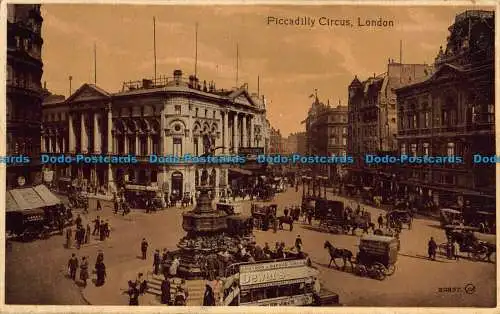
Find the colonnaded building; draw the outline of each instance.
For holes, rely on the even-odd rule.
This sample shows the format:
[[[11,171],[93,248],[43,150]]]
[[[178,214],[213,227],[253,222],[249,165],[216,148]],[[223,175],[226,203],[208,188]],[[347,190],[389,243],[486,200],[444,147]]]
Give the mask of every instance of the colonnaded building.
[[[214,82],[201,82],[195,77],[184,78],[181,70],[175,70],[172,78],[162,77],[155,79],[124,83],[122,92],[110,93],[92,84],[84,84],[68,98],[53,96],[47,97],[43,105],[42,153],[57,156],[63,154],[74,155],[78,154],[118,156],[129,155],[136,156],[137,164],[44,164],[45,178],[61,187],[74,184],[108,193],[119,187],[157,191],[180,196],[187,192],[193,194],[203,178],[218,191],[230,186],[235,177],[251,174],[237,165],[221,164],[196,165],[191,163],[153,164],[149,162],[149,154],[161,156],[190,154],[201,155],[205,152],[206,139],[210,138],[216,155],[235,155],[242,148],[254,148],[263,152],[269,141],[266,113],[265,98],[256,94],[249,94],[247,85],[229,90],[216,89]]]

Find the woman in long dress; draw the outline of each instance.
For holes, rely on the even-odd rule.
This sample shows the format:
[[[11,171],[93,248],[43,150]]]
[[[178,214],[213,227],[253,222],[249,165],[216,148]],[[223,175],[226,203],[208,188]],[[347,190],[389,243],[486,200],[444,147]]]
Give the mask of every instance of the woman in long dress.
[[[82,280],[85,288],[87,285],[87,281],[89,277],[88,268],[88,260],[85,258],[87,257],[82,257],[82,261],[80,267],[80,280]]]

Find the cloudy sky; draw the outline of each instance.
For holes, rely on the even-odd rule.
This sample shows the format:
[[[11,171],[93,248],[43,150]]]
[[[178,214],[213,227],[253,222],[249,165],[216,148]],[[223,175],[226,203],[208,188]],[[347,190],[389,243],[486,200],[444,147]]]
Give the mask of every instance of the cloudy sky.
[[[430,7],[304,6],[181,6],[65,5],[45,4],[43,8],[43,38],[44,81],[53,93],[69,95],[69,74],[73,77],[73,91],[84,83],[94,81],[93,45],[97,45],[97,86],[112,92],[120,90],[124,81],[137,80],[154,77],[153,38],[153,15],[156,19],[157,74],[171,76],[174,69],[181,69],[188,74],[194,73],[195,37],[195,24],[199,23],[198,38],[198,75],[201,80],[215,80],[218,88],[230,88],[236,85],[236,45],[239,45],[239,85],[247,81],[252,92],[257,90],[257,76],[260,76],[260,92],[268,98],[268,117],[274,127],[279,128],[283,135],[304,130],[299,121],[304,120],[311,103],[309,96],[316,89],[321,100],[326,102],[329,98],[331,105],[346,104],[348,85],[355,75],[362,79],[386,71],[388,58],[399,59],[400,40],[403,40],[403,63],[432,63],[440,45],[445,45],[449,27],[457,14],[468,8],[454,6]],[[268,24],[269,16],[295,19],[299,17],[315,19],[315,26],[288,26]],[[358,17],[362,20],[381,18],[394,21],[394,28],[358,27]],[[351,20],[355,27],[331,27],[317,25],[320,17]]]

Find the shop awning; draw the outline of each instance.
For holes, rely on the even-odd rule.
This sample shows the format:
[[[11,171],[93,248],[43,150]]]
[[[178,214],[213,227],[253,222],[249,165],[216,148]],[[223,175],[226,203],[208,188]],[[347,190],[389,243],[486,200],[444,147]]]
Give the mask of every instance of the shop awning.
[[[40,185],[35,187],[16,189],[6,191],[6,211],[26,210],[46,207],[56,205],[62,202],[44,185]]]
[[[246,175],[252,175],[253,173],[251,171],[239,168],[229,168],[229,172],[230,171],[241,174]]]
[[[46,204],[46,206],[52,206],[58,204],[62,203],[61,202],[45,185],[39,185],[33,188],[35,189],[35,190]]]

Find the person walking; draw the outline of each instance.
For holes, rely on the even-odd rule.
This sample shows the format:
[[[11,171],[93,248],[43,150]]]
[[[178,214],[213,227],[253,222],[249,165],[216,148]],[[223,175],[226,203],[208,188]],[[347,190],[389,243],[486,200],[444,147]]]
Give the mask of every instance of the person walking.
[[[106,269],[105,265],[103,261],[99,261],[101,262],[96,263],[96,273],[97,275],[96,286],[100,286],[104,285],[106,276]]]
[[[70,226],[66,231],[66,248],[70,249],[72,247],[73,235],[72,229]]]
[[[158,275],[160,271],[160,266],[161,262],[160,253],[158,249],[156,250],[155,250],[153,262],[153,270],[155,275]]]
[[[85,241],[84,241],[87,245],[90,242],[90,238],[91,230],[90,224],[87,224],[85,235]]]
[[[82,219],[80,215],[81,214],[78,214],[76,220],[75,218],[75,223],[77,227],[78,227],[82,225]]]
[[[454,259],[458,261],[459,259],[460,250],[460,246],[458,242],[458,241],[455,240],[452,245],[453,245],[454,251]]]
[[[129,306],[138,306],[139,304],[139,297],[140,293],[138,288],[136,282],[129,281],[128,284],[129,284],[129,288],[126,292],[129,296]]]
[[[214,306],[215,304],[215,298],[213,290],[210,286],[211,285],[206,284],[206,287],[203,300],[203,306]]]
[[[295,242],[295,247],[297,250],[298,251],[299,251],[299,247],[302,247],[302,240],[300,236],[301,235],[297,235]]]
[[[81,231],[82,229],[80,225],[78,225],[77,230],[75,232],[75,239],[76,243],[76,247],[79,251],[81,244]]]
[[[380,229],[382,229],[384,224],[384,222],[382,214],[380,214],[377,221],[378,223],[379,230]]]
[[[94,228],[92,234],[94,236],[98,234],[100,229],[100,216],[96,216],[98,217],[94,220]]]
[[[105,225],[103,220],[100,221],[100,226],[99,233],[100,241],[104,241],[106,238],[106,232]]]
[[[162,282],[161,287],[161,303],[166,305],[170,304],[171,295],[170,294],[171,287],[170,282],[166,276]]]
[[[72,255],[68,262],[68,265],[69,275],[72,280],[76,280],[76,274],[78,267],[78,259],[75,254],[76,253],[72,253]]]
[[[87,285],[87,281],[89,277],[88,268],[88,261],[86,257],[84,256],[82,259],[80,266],[80,279],[83,283],[83,286],[86,287]]]
[[[102,206],[100,201],[101,200],[97,199],[97,211],[101,211],[102,210]]]
[[[433,237],[431,237],[428,243],[428,253],[429,259],[435,260],[436,256],[437,245]]]
[[[173,277],[177,276],[177,272],[180,262],[178,257],[176,256],[172,262],[172,263],[169,269],[170,276]]]
[[[104,224],[104,227],[105,237],[108,238],[110,237],[110,227],[109,220],[107,219]]]
[[[147,255],[148,243],[144,237],[141,243],[142,260],[146,260]]]

